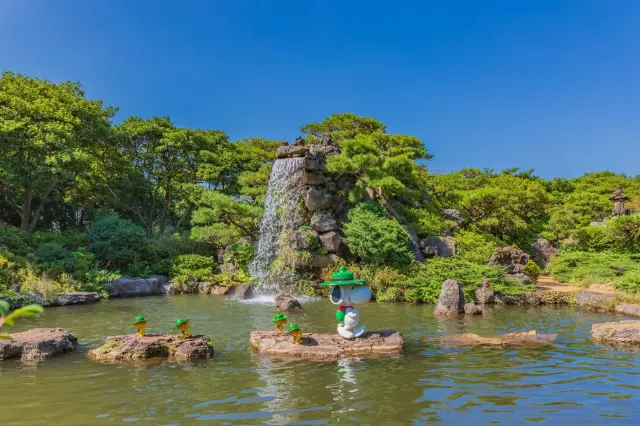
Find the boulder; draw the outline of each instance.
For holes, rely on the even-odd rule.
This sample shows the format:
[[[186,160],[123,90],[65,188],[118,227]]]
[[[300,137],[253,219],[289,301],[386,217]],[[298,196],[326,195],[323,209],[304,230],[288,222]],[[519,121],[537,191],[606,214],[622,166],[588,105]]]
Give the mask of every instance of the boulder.
[[[482,305],[486,304],[490,304],[494,302],[494,293],[490,286],[489,280],[485,278],[482,282],[480,286],[475,290],[475,294],[477,302]]]
[[[201,335],[185,338],[179,335],[152,335],[140,336],[134,335],[109,336],[104,345],[89,352],[89,359],[112,361],[125,361],[140,360],[160,357],[175,360],[191,360],[201,358],[209,358],[213,356],[214,350],[210,340]]]
[[[292,296],[288,294],[281,294],[276,295],[275,300],[276,309],[281,312],[287,312],[302,311],[303,309],[302,305],[297,299]]]
[[[230,287],[223,286],[221,285],[215,284],[211,286],[210,293],[212,295],[223,295],[228,294],[229,290],[230,292]]]
[[[494,336],[482,336],[472,333],[468,333],[444,336],[440,337],[440,342],[447,345],[478,346],[510,346],[533,345],[547,345],[551,343],[557,338],[557,334],[539,334],[534,330],[524,332],[518,332]]]
[[[313,254],[312,257],[310,264],[311,268],[324,268],[331,264],[331,258],[327,255],[317,254]]]
[[[252,331],[250,337],[250,345],[257,353],[276,358],[287,359],[300,359],[333,360],[345,358],[395,354],[404,352],[404,340],[401,334],[392,330],[378,331],[365,332],[361,337],[350,340],[345,339],[336,333],[327,334],[305,333],[302,337],[303,344],[292,344],[292,338],[286,333],[271,331]]]
[[[521,272],[518,273],[514,273],[506,274],[505,273],[504,278],[511,280],[520,282],[522,284],[527,285],[531,285],[535,283],[533,279],[528,274]]]
[[[198,293],[201,294],[209,294],[211,291],[212,285],[210,282],[204,281],[203,282],[199,282],[198,287]]]
[[[454,222],[458,225],[456,226],[459,227],[464,223],[464,220],[460,211],[456,209],[445,209],[441,212],[446,220]]]
[[[100,300],[100,294],[96,292],[72,292],[68,293],[63,293],[56,296],[51,299],[50,304],[52,306],[61,306],[81,304],[95,303]]]
[[[157,285],[162,285],[167,283],[169,282],[169,278],[168,276],[160,275],[151,275],[147,277],[147,280],[154,280],[159,284]]]
[[[622,304],[615,306],[615,311],[624,315],[640,317],[640,304]]]
[[[12,358],[19,358],[24,362],[38,361],[69,352],[75,351],[77,347],[77,338],[64,329],[58,328],[36,328],[24,332],[11,334],[12,340],[0,340],[0,360]]]
[[[321,172],[305,172],[303,178],[303,184],[305,185],[316,186],[323,185],[325,182],[325,177],[323,173]]]
[[[592,324],[592,338],[595,340],[604,341],[613,343],[630,344],[640,344],[640,321],[636,320],[626,320],[628,321],[599,323]]]
[[[129,297],[148,296],[162,293],[161,286],[167,282],[162,283],[163,280],[154,277],[150,277],[146,279],[142,278],[133,278],[124,276],[115,281],[106,283],[105,282],[104,287],[107,291],[110,297]]]
[[[616,295],[612,293],[605,293],[586,290],[582,290],[575,293],[574,302],[575,306],[583,309],[603,312],[612,310],[615,304],[615,299]]]
[[[464,312],[465,299],[458,281],[452,280],[446,280],[443,284],[438,303],[434,312],[434,315],[445,316],[456,315]]]
[[[243,284],[234,287],[233,294],[233,298],[236,299],[243,300],[250,299],[254,297],[254,286],[247,284]]]
[[[175,294],[172,283],[170,282],[163,284],[160,287],[160,294],[165,295],[171,295]]]
[[[534,260],[540,268],[544,269],[548,264],[556,255],[556,250],[549,241],[544,238],[540,237],[536,241],[533,245],[533,248],[535,252],[534,256]]]
[[[495,249],[488,263],[491,266],[498,266],[507,267],[507,273],[512,274],[521,273],[525,267],[530,258],[529,254],[528,254],[513,245],[508,247],[500,247]]]
[[[429,237],[421,240],[420,245],[424,254],[428,256],[432,256],[449,257],[455,255],[456,249],[455,241],[453,237],[437,237]]]
[[[331,253],[335,253],[339,251],[339,247],[343,240],[343,237],[338,233],[334,231],[332,231],[322,234],[320,234],[318,238],[322,247]]]
[[[318,159],[316,158],[309,158],[309,157],[305,159],[305,168],[310,171],[313,171],[320,170],[320,163]]]
[[[293,145],[290,146],[286,145],[282,145],[276,149],[276,158],[279,159],[283,158],[300,157],[305,157],[309,151],[309,147],[302,145],[297,145],[299,146]]]
[[[464,313],[466,314],[475,315],[479,315],[483,314],[483,309],[479,306],[472,302],[471,302],[464,304]]]
[[[303,192],[303,199],[308,210],[313,212],[319,209],[323,209],[327,208],[331,206],[333,197],[332,198],[331,194],[324,193],[314,188],[310,188]]]
[[[318,232],[321,233],[338,230],[338,225],[334,217],[323,210],[318,210],[314,212],[311,218],[310,224],[313,229]]]

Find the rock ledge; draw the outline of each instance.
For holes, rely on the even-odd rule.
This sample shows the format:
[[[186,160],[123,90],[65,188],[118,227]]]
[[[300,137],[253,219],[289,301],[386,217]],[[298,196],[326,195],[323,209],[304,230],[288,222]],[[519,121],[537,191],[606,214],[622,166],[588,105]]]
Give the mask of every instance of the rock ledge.
[[[592,324],[592,338],[595,340],[604,341],[613,343],[630,344],[640,344],[640,321],[636,320],[626,320],[628,321],[599,323]]]
[[[38,361],[50,358],[54,356],[70,352],[75,351],[77,346],[77,338],[64,329],[58,328],[38,328],[19,333],[11,334],[13,341],[0,340],[0,359],[19,358],[24,362]]]
[[[439,341],[444,344],[468,346],[501,346],[524,345],[545,345],[549,344],[556,339],[557,334],[539,334],[534,330],[524,332],[517,332],[493,336],[481,336],[476,334],[470,333],[442,336]]]
[[[173,360],[191,360],[199,358],[208,358],[213,356],[214,350],[209,340],[201,335],[187,338],[177,335],[153,335],[139,336],[131,335],[109,336],[104,345],[89,352],[89,359],[112,361],[130,361],[154,358],[167,358]]]
[[[404,352],[404,339],[400,333],[392,330],[365,332],[362,337],[352,340],[347,340],[336,334],[322,334],[310,333],[302,335],[303,344],[298,345],[292,343],[292,339],[288,334],[274,331],[252,331],[250,337],[250,343],[253,349],[259,353],[278,358],[290,358],[324,360],[333,360],[343,358],[395,354]]]

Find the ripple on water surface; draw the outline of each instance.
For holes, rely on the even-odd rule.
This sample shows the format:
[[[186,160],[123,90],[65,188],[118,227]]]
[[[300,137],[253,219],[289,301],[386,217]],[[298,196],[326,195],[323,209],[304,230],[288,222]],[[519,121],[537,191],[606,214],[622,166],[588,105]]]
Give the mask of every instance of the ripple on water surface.
[[[432,315],[433,307],[398,304],[372,304],[360,308],[363,321],[370,329],[395,328],[404,333],[408,351],[399,357],[331,362],[278,362],[250,355],[247,339],[251,330],[269,329],[274,310],[267,304],[249,304],[222,298],[194,296],[158,297],[107,301],[97,305],[50,309],[34,322],[39,326],[53,325],[68,328],[83,344],[81,352],[36,365],[22,365],[13,361],[0,363],[0,396],[3,424],[15,425],[188,424],[198,423],[225,424],[449,424],[466,420],[479,424],[637,424],[640,387],[638,354],[592,344],[589,336],[591,323],[609,320],[609,315],[578,312],[568,308],[496,308],[483,318],[438,319]],[[172,322],[179,316],[191,317],[194,332],[212,335],[216,352],[213,359],[196,363],[151,362],[140,365],[109,365],[86,360],[86,350],[100,345],[108,335],[132,332],[130,322],[139,313],[150,319],[150,332],[172,332]],[[491,334],[528,330],[560,334],[556,342],[548,348],[444,348],[432,339],[448,333],[468,332]],[[334,332],[334,308],[325,300],[306,302],[304,312],[290,314],[290,319],[309,332]]]

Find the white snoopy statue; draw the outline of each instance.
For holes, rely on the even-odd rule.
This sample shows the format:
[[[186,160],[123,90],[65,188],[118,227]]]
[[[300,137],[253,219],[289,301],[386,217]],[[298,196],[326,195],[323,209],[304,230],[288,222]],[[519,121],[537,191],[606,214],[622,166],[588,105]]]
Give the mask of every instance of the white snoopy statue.
[[[333,286],[329,297],[332,304],[339,306],[335,316],[338,321],[337,331],[344,339],[353,339],[362,336],[367,326],[359,325],[359,311],[354,308],[354,304],[364,304],[370,302],[372,294],[368,287],[362,284],[368,280],[362,279],[354,279],[354,273],[346,270],[343,265],[338,272],[332,274],[332,281],[320,284],[320,286]]]

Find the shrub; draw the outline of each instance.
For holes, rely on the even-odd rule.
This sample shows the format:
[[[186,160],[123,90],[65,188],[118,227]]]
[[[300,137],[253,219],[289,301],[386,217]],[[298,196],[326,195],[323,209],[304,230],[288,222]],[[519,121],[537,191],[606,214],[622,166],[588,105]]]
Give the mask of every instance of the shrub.
[[[607,240],[615,250],[622,252],[640,252],[640,215],[634,215],[630,216],[621,216],[606,222],[605,232],[606,234]]]
[[[529,260],[525,266],[524,270],[523,272],[527,274],[536,282],[541,272],[541,270],[537,264],[533,261]]]
[[[376,265],[407,265],[412,263],[414,257],[409,248],[410,239],[405,231],[397,221],[387,218],[383,209],[379,204],[371,202],[361,203],[351,210],[348,215],[349,222],[345,224],[344,229],[347,243],[352,253]]]
[[[146,235],[143,228],[134,224],[128,220],[115,216],[107,216],[98,219],[92,224],[87,237],[89,250],[93,253],[96,258],[108,266],[113,266],[118,269],[125,269],[133,262],[143,257],[146,251],[147,245]]]
[[[600,251],[606,249],[609,244],[608,243],[606,235],[606,231],[604,227],[596,226],[587,226],[578,229],[575,233],[575,238],[578,242],[565,246],[568,250],[579,251],[587,251],[591,252]]]
[[[184,254],[186,255],[181,255],[173,259],[171,273],[172,277],[181,277],[183,278],[192,276],[197,280],[203,280],[212,279],[214,263],[210,257],[194,254]]]
[[[4,248],[6,250],[19,256],[26,256],[32,252],[31,244],[32,236],[26,232],[19,229],[0,226],[0,249]]]
[[[463,260],[474,263],[486,265],[492,255],[495,248],[501,245],[500,240],[488,233],[481,233],[473,231],[468,231],[462,230],[455,235],[456,249],[457,256]]]
[[[224,261],[226,263],[234,261],[241,271],[248,272],[248,266],[254,258],[255,254],[255,245],[251,243],[245,242],[241,243],[232,244],[229,251],[225,254]]]

